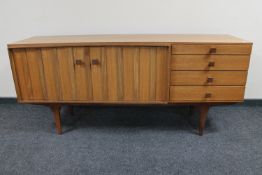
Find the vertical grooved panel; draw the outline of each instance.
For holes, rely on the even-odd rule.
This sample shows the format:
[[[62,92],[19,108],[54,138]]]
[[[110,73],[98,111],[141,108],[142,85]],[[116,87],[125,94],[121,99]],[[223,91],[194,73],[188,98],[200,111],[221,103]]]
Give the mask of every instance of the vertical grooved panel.
[[[73,52],[75,72],[76,99],[79,100],[91,100],[92,98],[92,84],[90,70],[89,47],[76,47],[74,49],[73,47]],[[77,61],[82,61],[83,64],[77,65],[79,64],[75,64],[76,62]]]
[[[14,65],[15,73],[17,77],[17,83],[21,96],[21,100],[27,100],[60,101],[90,101],[105,102],[109,101],[144,102],[163,101],[167,100],[167,90],[168,79],[167,62],[168,60],[166,47],[60,47],[58,48],[44,48],[12,49],[12,60]]]
[[[106,85],[106,61],[104,57],[104,48],[100,47],[91,47],[90,50],[90,61],[94,60],[98,60],[99,64],[100,65],[92,65],[91,67],[92,81],[93,99],[95,101],[100,101],[105,100],[107,99],[106,90],[107,90]]]
[[[137,100],[135,101],[139,100],[139,96],[140,88],[139,90],[140,82],[139,84],[140,80],[140,48],[136,48],[134,51],[134,100]]]
[[[168,52],[168,48],[164,47],[159,47],[157,48],[156,59],[156,101],[163,101],[167,100],[167,95],[168,93],[166,89],[167,89],[168,83],[168,75],[169,71],[167,71],[168,67],[167,68],[168,62],[168,58],[167,54]]]
[[[108,100],[113,101],[119,100],[118,99],[118,82],[117,77],[118,79],[117,70],[117,50],[119,50],[115,47],[106,47],[105,53],[106,61],[107,72],[108,88]]]
[[[18,102],[21,101],[21,94],[19,85],[18,80],[17,71],[15,67],[14,58],[13,54],[14,56],[14,54],[12,49],[8,49],[8,53],[9,55],[11,68],[14,81],[15,88]]]
[[[31,48],[33,49],[26,49],[26,53],[28,66],[29,74],[31,82],[32,90],[32,99],[37,100],[42,100],[46,99],[46,91],[44,78],[43,67],[41,50],[39,49],[35,49]]]
[[[128,47],[124,47],[123,50],[123,80],[124,96],[124,100],[128,101],[137,100],[138,90],[138,86],[139,78],[138,74],[139,54],[139,50],[138,48]]]
[[[70,47],[67,47],[63,48],[57,48],[57,54],[59,66],[59,72],[61,81],[61,85],[62,95],[63,100],[76,100],[75,91],[75,87],[74,70],[73,57],[72,48]]]
[[[56,48],[42,48],[42,59],[44,76],[46,85],[47,99],[50,100],[58,100],[62,99],[61,84],[60,76],[59,75],[59,71],[58,60],[57,55]]]
[[[157,51],[156,53],[156,48],[151,48],[149,52],[150,52],[150,72],[149,83],[150,81],[149,88],[149,100],[151,101],[155,101],[156,95],[156,55]]]
[[[32,89],[30,77],[28,65],[27,60],[26,53],[25,49],[13,49],[13,57],[16,71],[21,94],[22,100],[31,100],[32,98]]]
[[[118,47],[116,48],[117,66],[117,100],[123,100],[124,96],[123,78],[123,49],[122,47]]]
[[[150,90],[150,68],[151,58],[150,60],[151,55],[150,50],[151,52],[151,48],[141,47],[140,50],[140,61],[139,78],[139,100],[142,101],[147,101],[149,100]]]

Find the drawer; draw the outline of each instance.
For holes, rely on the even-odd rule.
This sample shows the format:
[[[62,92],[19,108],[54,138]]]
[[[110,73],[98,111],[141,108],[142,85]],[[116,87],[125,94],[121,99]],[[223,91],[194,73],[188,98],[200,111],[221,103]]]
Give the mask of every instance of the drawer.
[[[244,54],[248,55],[250,54],[252,49],[252,45],[251,44],[227,45],[219,45],[201,44],[176,44],[172,45],[172,54]]]
[[[249,64],[250,56],[246,55],[172,55],[171,60],[171,70],[248,70]]]
[[[170,89],[170,101],[179,102],[199,102],[218,101],[222,102],[225,101],[243,101],[245,87],[243,86],[171,86]]]
[[[171,85],[246,85],[247,71],[171,71]]]

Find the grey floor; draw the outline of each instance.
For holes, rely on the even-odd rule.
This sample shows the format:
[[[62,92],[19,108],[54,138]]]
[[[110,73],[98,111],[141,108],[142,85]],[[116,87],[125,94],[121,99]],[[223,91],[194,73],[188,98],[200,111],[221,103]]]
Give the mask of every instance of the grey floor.
[[[140,174],[146,175],[163,174],[179,174],[183,175],[192,174],[197,175],[226,174],[247,175],[252,174],[257,175],[262,173],[262,106],[227,106],[215,107],[211,109],[204,136],[200,137],[196,134],[197,114],[188,118],[187,107],[158,107],[154,106],[148,107],[94,107],[88,106],[75,108],[75,116],[70,116],[64,109],[62,118],[64,134],[60,136],[56,135],[52,115],[47,107],[30,105],[6,104],[0,104],[0,174],[8,175],[23,174],[27,175],[56,174],[62,175],[73,174],[119,175]]]

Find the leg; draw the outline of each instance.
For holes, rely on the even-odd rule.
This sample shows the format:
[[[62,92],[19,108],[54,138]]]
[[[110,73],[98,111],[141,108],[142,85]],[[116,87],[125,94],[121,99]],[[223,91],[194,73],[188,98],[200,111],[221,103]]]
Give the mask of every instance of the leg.
[[[206,121],[209,108],[209,105],[205,104],[201,105],[199,107],[200,116],[199,125],[199,135],[202,136],[203,134],[203,133],[205,126]]]
[[[60,134],[58,135],[62,134],[61,119],[60,113],[61,105],[57,104],[54,104],[50,105],[50,106],[54,116],[55,122],[57,133],[58,134]]]

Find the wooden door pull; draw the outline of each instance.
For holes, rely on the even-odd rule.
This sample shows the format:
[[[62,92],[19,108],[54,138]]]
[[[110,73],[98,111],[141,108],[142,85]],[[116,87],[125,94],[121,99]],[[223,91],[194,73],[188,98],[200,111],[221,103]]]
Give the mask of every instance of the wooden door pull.
[[[75,61],[76,66],[77,65],[84,65],[84,62],[82,60],[78,59]]]

